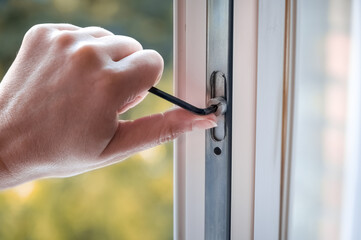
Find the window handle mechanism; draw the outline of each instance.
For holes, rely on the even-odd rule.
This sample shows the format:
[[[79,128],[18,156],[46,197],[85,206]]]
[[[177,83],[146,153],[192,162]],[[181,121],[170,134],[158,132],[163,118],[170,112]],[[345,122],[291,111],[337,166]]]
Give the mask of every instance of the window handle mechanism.
[[[172,103],[184,109],[199,115],[207,115],[213,113],[217,115],[223,114],[225,111],[225,107],[226,103],[225,103],[224,99],[214,99],[211,103],[210,101],[210,106],[206,108],[199,108],[192,105],[186,102],[159,89],[154,87],[151,87],[148,91],[159,97]]]

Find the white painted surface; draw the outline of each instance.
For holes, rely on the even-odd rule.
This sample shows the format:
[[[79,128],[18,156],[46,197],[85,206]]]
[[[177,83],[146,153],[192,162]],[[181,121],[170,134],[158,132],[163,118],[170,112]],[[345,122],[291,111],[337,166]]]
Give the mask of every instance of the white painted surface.
[[[253,239],[253,218],[254,196],[254,176],[255,144],[256,102],[257,55],[257,1],[248,0],[234,1],[234,37],[233,78],[233,135],[232,176],[231,221],[231,240],[245,239],[249,240]]]
[[[176,95],[196,106],[205,107],[206,85],[206,0],[179,0],[175,2],[175,46],[174,60]],[[188,134],[178,139],[175,144],[175,186],[174,238],[179,240],[188,239],[204,239],[204,195],[205,165],[205,136],[204,131]]]
[[[264,0],[257,1],[247,0],[236,0],[234,4],[234,29],[233,106],[232,196],[231,211],[231,240],[242,239],[274,239],[278,236],[280,175],[280,155],[282,112],[284,2],[284,1],[271,2]],[[206,0],[177,0],[175,4],[175,77],[176,95],[198,106],[205,106],[206,68]],[[205,157],[205,137],[203,132],[197,132],[185,136],[177,140],[175,146],[175,222],[174,231],[175,239],[181,240],[186,239],[204,239],[204,179]]]
[[[361,39],[361,4],[359,0],[353,0],[351,7],[352,11],[351,24],[351,47],[350,51],[351,55],[350,64],[351,68],[348,86],[348,97],[346,140],[346,160],[344,172],[343,198],[342,213],[342,222],[340,239],[349,240],[357,240],[361,238],[361,230],[360,226],[361,222],[361,152],[360,146],[361,142],[361,73],[360,69],[361,63],[361,49],[360,45]]]
[[[280,205],[281,148],[282,124],[283,73],[284,57],[284,40],[285,18],[285,0],[279,0],[271,1],[263,0],[259,0],[259,7],[258,32],[258,53],[257,98],[256,141],[255,189],[254,235],[254,239],[259,240],[274,240],[279,239]]]

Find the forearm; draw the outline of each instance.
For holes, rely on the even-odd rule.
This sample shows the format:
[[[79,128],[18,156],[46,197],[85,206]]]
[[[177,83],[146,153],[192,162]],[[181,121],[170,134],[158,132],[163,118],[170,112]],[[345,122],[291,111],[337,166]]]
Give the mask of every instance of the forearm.
[[[15,166],[9,167],[6,160],[10,160],[2,156],[0,150],[0,190],[6,189],[24,183],[28,181],[34,180],[41,177],[38,170],[35,168],[28,167],[24,165],[22,166],[24,167],[19,166]],[[14,167],[15,168],[13,170],[12,167]]]
[[[4,189],[14,185],[16,184],[12,182],[15,180],[10,176],[12,176],[6,163],[5,162],[6,155],[7,149],[7,143],[5,142],[6,136],[6,127],[4,127],[8,124],[6,122],[4,118],[3,120],[4,111],[3,104],[1,104],[1,99],[0,102],[1,106],[0,110],[2,114],[0,114],[0,189]],[[2,96],[1,91],[2,93],[1,85],[0,87],[0,96]]]
[[[29,171],[26,165],[22,160],[25,156],[25,152],[21,151],[27,148],[31,148],[31,146],[25,146],[23,141],[21,141],[22,137],[18,132],[14,130],[10,123],[9,114],[6,110],[6,106],[0,98],[0,110],[1,108],[0,115],[0,190],[15,186],[27,181],[34,179],[33,174],[34,176],[34,171]],[[0,92],[2,91],[3,84],[0,88]],[[29,163],[32,161],[26,161]],[[23,173],[28,172],[25,174]]]
[[[8,164],[10,158],[9,151],[13,151],[10,149],[12,144],[9,144],[9,137],[6,136],[7,132],[8,131],[4,128],[4,124],[3,120],[0,124],[0,130],[1,128],[0,135],[0,190],[8,188],[14,186],[18,184],[18,180],[10,170]]]

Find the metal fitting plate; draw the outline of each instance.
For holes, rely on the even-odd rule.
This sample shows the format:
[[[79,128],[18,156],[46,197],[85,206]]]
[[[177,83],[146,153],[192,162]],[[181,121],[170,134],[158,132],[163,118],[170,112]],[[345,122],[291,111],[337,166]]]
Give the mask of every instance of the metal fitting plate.
[[[224,115],[219,115],[218,123],[217,127],[206,132],[205,186],[205,240],[230,240],[230,227],[231,213],[230,209],[231,203],[231,165],[232,125],[232,24],[233,0],[207,0],[207,100],[214,98],[221,97],[226,101],[227,110]]]
[[[211,96],[212,98],[208,101],[208,105],[216,105],[218,106],[217,110],[215,114],[217,117],[217,122],[218,126],[212,129],[211,130],[212,138],[216,141],[220,141],[224,139],[226,134],[225,121],[225,116],[224,116],[227,108],[226,99],[227,99],[226,94],[226,81],[225,76],[222,72],[218,71],[215,71],[211,76],[210,82],[211,90]]]

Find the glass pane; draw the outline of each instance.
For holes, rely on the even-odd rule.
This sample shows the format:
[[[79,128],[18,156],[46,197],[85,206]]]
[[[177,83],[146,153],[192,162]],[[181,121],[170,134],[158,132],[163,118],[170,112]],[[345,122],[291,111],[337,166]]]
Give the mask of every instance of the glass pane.
[[[356,83],[361,81],[360,75],[355,75],[355,70],[352,65],[360,67],[359,54],[360,37],[354,31],[361,28],[360,22],[356,20],[360,15],[360,8],[356,11],[352,11],[359,1],[345,0],[313,1],[297,1],[296,63],[294,128],[293,137],[293,148],[289,234],[289,239],[295,240],[314,239],[357,239],[354,226],[361,224],[350,212],[354,212],[361,203],[361,199],[354,194],[357,189],[348,189],[361,183],[357,178],[359,165],[353,159],[361,157],[350,150],[355,140],[359,144],[360,133],[356,132],[361,122],[353,122],[354,114],[359,112],[360,104],[357,97],[361,89],[357,89],[357,93],[352,95],[350,91]]]
[[[144,239],[155,240],[172,238],[173,199],[172,144],[169,143],[133,156],[118,164],[67,179],[49,179],[28,183],[0,193],[0,239],[45,239],[59,240],[68,239]],[[155,49],[163,56],[165,63],[165,72],[158,88],[172,93],[172,0],[6,0],[0,0],[0,81],[15,57],[25,33],[33,24],[51,22],[68,22],[82,27],[91,26],[100,26],[117,34],[130,36],[138,40],[145,49]],[[153,96],[148,96],[141,104],[126,113],[122,118],[131,119],[155,113],[162,112],[171,107],[170,103]]]

